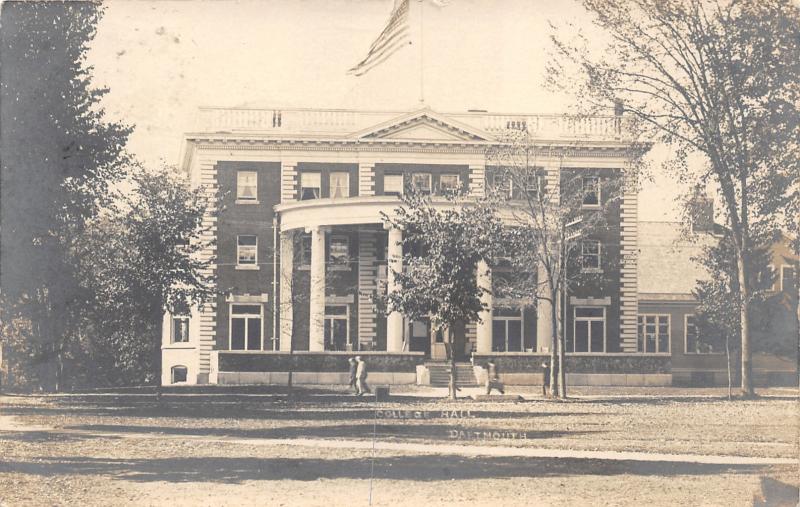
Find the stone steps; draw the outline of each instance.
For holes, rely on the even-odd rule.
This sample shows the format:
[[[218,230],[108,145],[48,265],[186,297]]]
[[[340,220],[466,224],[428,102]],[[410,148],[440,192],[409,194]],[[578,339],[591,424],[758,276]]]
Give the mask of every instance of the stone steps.
[[[434,387],[448,387],[450,378],[450,364],[426,364],[430,374],[430,385]],[[456,364],[456,385],[460,387],[478,386],[477,380],[475,377],[473,368],[471,364]]]

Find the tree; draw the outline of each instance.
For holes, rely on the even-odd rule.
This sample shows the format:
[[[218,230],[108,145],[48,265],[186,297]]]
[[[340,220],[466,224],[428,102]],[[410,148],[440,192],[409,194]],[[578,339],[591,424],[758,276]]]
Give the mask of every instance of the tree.
[[[551,396],[566,398],[565,331],[566,292],[572,293],[579,288],[589,286],[601,287],[606,281],[607,274],[616,270],[583,265],[585,252],[575,255],[585,244],[590,248],[596,248],[599,260],[601,247],[607,263],[620,262],[613,254],[615,247],[609,221],[613,207],[622,199],[623,176],[601,172],[567,170],[563,168],[564,152],[534,144],[526,130],[511,133],[486,154],[493,171],[490,191],[502,202],[508,228],[506,254],[515,274],[508,289],[518,297],[525,297],[549,309],[550,329],[550,382]],[[555,167],[551,167],[550,184],[544,164],[554,159],[560,160]],[[592,207],[584,206],[586,199],[592,199]],[[628,178],[632,178],[634,170],[629,167]],[[634,147],[634,155],[639,156],[639,147]]]
[[[70,331],[77,326],[76,305],[82,300],[73,269],[66,261],[69,239],[80,233],[86,223],[107,200],[106,193],[110,185],[122,175],[127,156],[124,147],[130,132],[129,127],[106,120],[100,101],[108,90],[93,88],[90,69],[85,64],[88,43],[92,40],[103,9],[95,2],[5,2],[2,6],[3,27],[0,54],[4,68],[0,80],[2,123],[0,127],[0,150],[2,154],[2,193],[1,202],[2,285],[4,314],[12,319],[30,324],[24,326],[30,354],[25,354],[33,364],[43,365],[39,382],[60,388],[60,367]]]
[[[202,188],[189,189],[187,182],[180,180],[167,167],[152,172],[139,167],[133,171],[127,188],[116,193],[117,198],[100,217],[88,223],[82,235],[74,241],[70,257],[79,276],[80,286],[87,298],[82,309],[81,332],[87,353],[97,367],[95,383],[102,380],[111,385],[125,385],[156,382],[160,379],[161,339],[161,325],[164,313],[187,314],[192,306],[201,306],[211,302],[216,294],[213,277],[206,271],[209,260],[201,254],[214,241],[207,238],[202,222],[211,199]]]
[[[713,182],[717,188],[726,225],[730,228],[739,279],[746,281],[738,287],[742,346],[742,393],[747,396],[754,395],[751,371],[751,340],[748,308],[754,298],[747,256],[752,248],[752,235],[774,229],[783,219],[782,210],[797,210],[800,142],[800,9],[790,0],[761,0],[749,2],[711,0],[584,0],[583,4],[609,39],[605,52],[596,52],[597,40],[591,49],[584,36],[568,42],[558,35],[553,37],[557,54],[550,67],[552,84],[575,78],[580,85],[579,95],[588,98],[594,107],[624,98],[624,111],[632,115],[641,134],[662,141],[673,148],[674,157],[666,167],[681,180],[706,186]],[[702,167],[689,167],[688,156],[696,153],[704,157]]]
[[[696,311],[698,342],[715,350],[724,345],[726,358],[728,385],[728,398],[732,398],[733,375],[732,370],[732,358],[741,347],[741,324],[738,310],[740,303],[737,299],[740,295],[738,273],[731,234],[727,232],[718,243],[704,248],[702,254],[693,259],[705,267],[709,275],[707,279],[698,281],[693,294],[698,303]],[[752,321],[763,330],[768,330],[770,310],[766,301],[766,291],[773,286],[774,274],[769,270],[770,252],[768,246],[754,248],[747,257],[751,265],[748,271],[753,279],[748,283],[754,290],[753,295],[754,299],[749,308]]]
[[[429,319],[433,332],[443,331],[448,337],[450,366],[449,397],[456,400],[456,361],[452,330],[457,324],[480,320],[480,313],[488,309],[481,297],[489,289],[479,286],[476,276],[481,262],[492,263],[503,228],[495,209],[488,200],[470,201],[457,195],[450,195],[442,202],[412,191],[407,191],[402,198],[402,205],[395,210],[394,216],[383,215],[384,223],[402,231],[402,270],[396,271],[390,265],[399,290],[390,290],[383,300],[388,312],[397,311],[409,319]]]

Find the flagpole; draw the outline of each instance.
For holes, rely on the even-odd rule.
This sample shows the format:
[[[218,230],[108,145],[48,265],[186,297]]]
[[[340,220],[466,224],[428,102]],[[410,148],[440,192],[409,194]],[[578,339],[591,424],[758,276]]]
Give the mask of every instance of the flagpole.
[[[419,18],[420,44],[419,58],[420,68],[420,90],[419,101],[421,105],[424,105],[424,6],[425,0],[419,0],[420,10]]]

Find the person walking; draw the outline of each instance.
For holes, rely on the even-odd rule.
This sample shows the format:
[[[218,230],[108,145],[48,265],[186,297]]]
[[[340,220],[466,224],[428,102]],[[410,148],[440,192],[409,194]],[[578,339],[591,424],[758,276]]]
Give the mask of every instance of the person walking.
[[[356,383],[357,375],[356,377],[357,369],[357,364],[355,358],[351,357],[348,358],[349,368],[349,387],[353,389],[355,394],[358,394],[357,381]]]
[[[546,397],[550,386],[550,364],[546,361],[542,363],[543,373],[542,389],[543,397]]]
[[[365,361],[360,356],[356,356],[357,369],[356,370],[356,387],[357,395],[360,396],[366,393],[371,393],[368,385],[366,381],[367,375],[367,369]]]
[[[499,378],[498,369],[495,363],[490,359],[487,364],[486,392],[486,396],[490,394],[492,389],[496,389],[502,394],[504,394],[504,387]]]

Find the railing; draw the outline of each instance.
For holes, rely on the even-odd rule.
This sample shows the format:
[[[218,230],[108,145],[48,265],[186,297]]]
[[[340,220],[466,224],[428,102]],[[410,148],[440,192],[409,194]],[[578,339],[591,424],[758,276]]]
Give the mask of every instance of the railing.
[[[202,132],[237,132],[322,135],[327,134],[352,134],[408,113],[401,111],[366,111],[335,109],[263,109],[202,107],[199,111],[196,131]],[[618,139],[624,136],[625,126],[621,116],[538,115],[474,113],[441,113],[442,116],[495,135],[510,132],[525,133],[531,137],[561,139]]]
[[[482,116],[457,114],[450,116],[466,123],[470,120],[481,120],[476,126],[490,133],[498,133],[510,131],[526,132],[533,136],[548,136],[574,138],[581,137],[616,137],[621,136],[622,118],[618,116],[581,116],[559,115],[503,115],[487,114]]]

